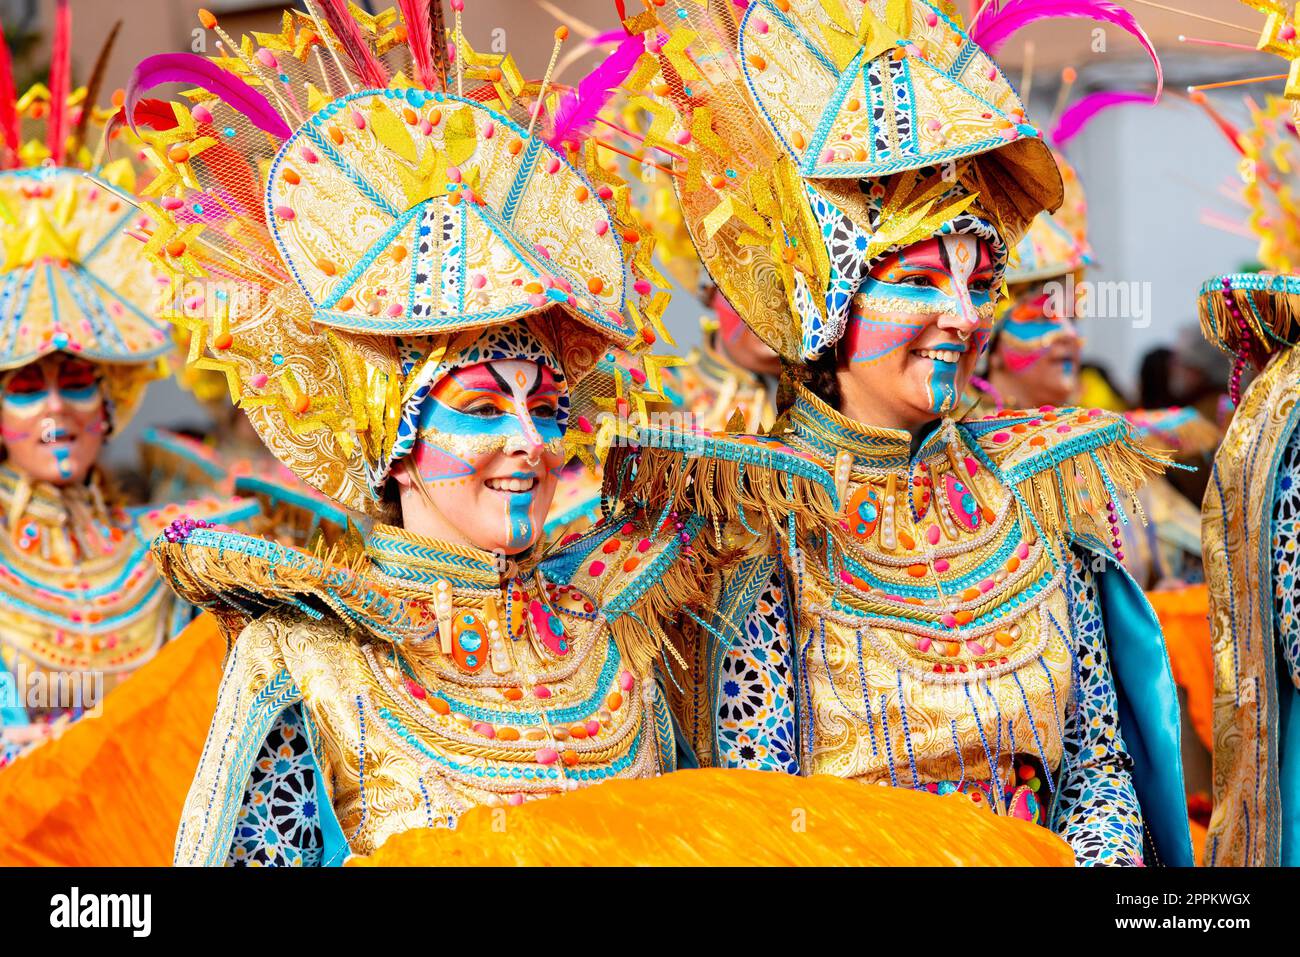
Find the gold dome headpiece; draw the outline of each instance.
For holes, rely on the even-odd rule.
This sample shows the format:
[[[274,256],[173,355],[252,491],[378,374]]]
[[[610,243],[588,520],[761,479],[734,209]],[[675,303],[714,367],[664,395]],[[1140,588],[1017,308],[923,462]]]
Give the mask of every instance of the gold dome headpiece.
[[[82,357],[99,366],[114,428],[119,430],[134,414],[148,382],[164,374],[160,359],[172,348],[167,323],[154,317],[158,273],[139,257],[140,243],[126,234],[143,226],[139,212],[119,195],[136,191],[137,172],[129,155],[104,161],[109,144],[122,140],[121,131],[109,128],[114,111],[94,106],[117,28],[111,31],[86,87],[71,90],[69,55],[71,16],[66,0],[57,4],[49,86],[37,84],[17,98],[2,27],[0,31],[0,221],[3,261],[0,265],[0,372],[19,368],[58,351]]]
[[[943,232],[976,232],[1001,249],[1018,239],[1037,212],[1059,206],[1062,187],[1051,156],[997,65],[962,31],[949,4],[909,0],[877,0],[845,5],[836,0],[751,0],[741,12],[728,0],[701,0],[660,6],[624,22],[630,31],[647,31],[658,58],[657,76],[646,76],[660,102],[645,100],[645,108],[658,113],[646,143],[676,156],[676,186],[688,227],[704,265],[732,306],[767,344],[791,362],[810,361],[838,341],[847,320],[848,304],[871,263],[889,251]]]
[[[305,12],[285,12],[279,33],[255,34],[235,43],[205,11],[200,19],[221,37],[224,54],[211,60],[187,54],[156,56],[139,65],[128,93],[128,116],[163,115],[146,139],[161,172],[146,194],[161,222],[145,251],[177,275],[175,320],[191,330],[190,363],[221,371],[268,447],[306,481],[349,507],[370,512],[392,463],[409,449],[420,402],[438,373],[458,363],[485,330],[524,319],[557,358],[571,386],[589,371],[609,345],[637,349],[656,338],[667,295],[649,282],[652,239],[641,236],[630,221],[626,184],[600,166],[582,127],[644,54],[640,38],[630,38],[570,94],[523,80],[510,57],[475,53],[460,30],[460,0],[453,29],[445,28],[440,4],[408,0],[373,16],[340,0],[315,0]],[[141,96],[150,86],[175,80],[199,87],[162,111]]]

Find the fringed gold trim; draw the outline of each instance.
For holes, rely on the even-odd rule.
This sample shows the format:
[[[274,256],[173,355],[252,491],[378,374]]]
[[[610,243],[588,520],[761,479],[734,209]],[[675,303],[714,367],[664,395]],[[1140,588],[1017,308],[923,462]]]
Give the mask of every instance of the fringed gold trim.
[[[1167,453],[1147,449],[1135,442],[1131,433],[1116,441],[1065,460],[1054,470],[1040,470],[1016,484],[1017,491],[1049,534],[1064,536],[1089,532],[1109,542],[1112,534],[1105,504],[1113,502],[1117,511],[1126,504],[1139,516],[1144,516],[1136,493],[1150,478],[1163,474],[1170,463]]]
[[[688,644],[686,634],[693,630],[690,624],[680,621],[684,610],[699,614],[706,606],[711,595],[709,583],[711,569],[700,564],[700,554],[697,549],[694,555],[680,557],[669,565],[635,604],[630,613],[608,621],[612,636],[623,658],[636,674],[647,674],[663,654],[669,655],[681,673],[688,670],[685,655]]]
[[[700,515],[714,528],[703,530],[694,548],[703,558],[721,558],[726,546],[718,541],[717,524],[739,521],[751,534],[787,536],[792,514],[798,539],[839,523],[841,518],[830,493],[819,482],[769,467],[696,454],[688,449],[612,448],[605,470],[605,494],[643,503],[651,517],[674,511],[684,515]],[[617,486],[630,458],[636,460],[636,474],[621,489]]]
[[[233,547],[211,548],[168,542],[161,538],[154,542],[150,550],[161,576],[183,600],[211,610],[220,622],[229,650],[238,634],[251,622],[267,612],[266,603],[301,606],[301,598],[316,598],[332,609],[347,608],[357,614],[338,616],[346,623],[361,618],[376,636],[397,640],[420,637],[430,629],[427,622],[415,624],[409,616],[410,606],[399,603],[402,596],[386,590],[384,594],[396,603],[391,614],[382,616],[372,602],[378,591],[367,583],[370,561],[364,553],[354,553],[343,540],[327,548],[318,547],[314,554],[299,552],[306,562],[306,567],[273,564],[260,556],[243,554]],[[236,593],[252,594],[263,607],[242,607]]]
[[[709,619],[719,576],[726,568],[754,550],[782,543],[789,549],[789,523],[794,516],[796,542],[841,520],[829,493],[817,482],[769,467],[733,462],[678,449],[616,447],[611,450],[605,469],[605,494],[643,504],[651,522],[667,519],[675,512],[681,521],[696,515],[704,521],[691,543],[691,554],[681,556],[657,574],[654,584],[634,603],[631,614],[611,620],[612,632],[621,652],[638,667],[649,666],[664,652],[673,658],[672,676],[685,677],[702,621]],[[739,547],[730,537],[740,527],[749,535],[746,547]],[[634,462],[637,473],[620,488],[618,479]]]
[[[1198,312],[1203,335],[1227,354],[1234,356],[1245,350],[1255,366],[1261,369],[1270,356],[1290,344],[1294,344],[1300,335],[1300,294],[1290,294],[1282,290],[1254,290],[1234,287],[1228,294],[1220,286],[1201,294],[1198,301]],[[1243,334],[1240,325],[1229,304],[1228,295],[1232,297],[1249,330],[1247,341],[1243,343]]]

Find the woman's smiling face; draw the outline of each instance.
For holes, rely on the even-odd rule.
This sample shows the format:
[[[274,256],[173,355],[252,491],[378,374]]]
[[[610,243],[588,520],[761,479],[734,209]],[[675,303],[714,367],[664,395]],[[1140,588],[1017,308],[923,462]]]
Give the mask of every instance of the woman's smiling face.
[[[913,430],[952,410],[965,390],[992,332],[994,283],[999,270],[989,243],[973,234],[934,237],[888,255],[875,265],[853,300],[843,342],[839,375],[843,414],[872,426]]]
[[[99,455],[110,425],[98,370],[92,362],[58,352],[0,377],[0,433],[7,462],[33,479],[62,486],[83,482]]]
[[[403,495],[404,514],[420,503],[428,507],[417,516],[405,514],[408,530],[506,555],[517,555],[537,543],[553,498],[563,460],[561,411],[565,393],[563,376],[543,360],[497,359],[453,369],[436,381],[422,409],[418,439],[412,451],[413,470],[425,493],[416,500]]]
[[[1052,290],[1052,286],[1070,288],[1063,282],[1058,280],[1051,283],[1036,284],[1020,292],[1013,302],[998,337],[991,362],[994,373],[1010,379],[1006,385],[995,383],[1015,397],[1018,403],[1031,407],[1069,404],[1078,389],[1082,342],[1074,322],[1075,304]]]

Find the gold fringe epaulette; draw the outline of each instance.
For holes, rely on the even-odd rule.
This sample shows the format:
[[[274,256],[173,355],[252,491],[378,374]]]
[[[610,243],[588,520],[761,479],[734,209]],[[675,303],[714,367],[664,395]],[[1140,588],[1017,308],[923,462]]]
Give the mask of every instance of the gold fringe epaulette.
[[[183,599],[213,612],[221,624],[229,646],[249,623],[276,608],[293,607],[318,620],[332,610],[343,622],[354,622],[382,639],[395,642],[418,639],[437,627],[420,603],[407,602],[369,574],[371,562],[364,552],[351,549],[345,543],[311,553],[259,538],[210,528],[178,529],[174,526],[153,541],[151,552],[160,574]]]
[[[1219,445],[1222,435],[1218,427],[1199,413],[1193,406],[1149,410],[1145,409],[1133,410],[1122,415],[1133,427],[1136,435],[1150,451],[1168,451],[1179,457],[1194,457],[1212,453]]]
[[[1152,477],[1163,473],[1171,461],[1164,452],[1147,449],[1138,439],[1131,424],[1119,414],[1074,408],[1045,408],[1038,410],[1007,410],[996,416],[963,422],[960,427],[974,446],[1009,486],[1013,486],[1047,532],[1075,537],[1091,535],[1106,541],[1116,538],[1116,523],[1126,520],[1120,510],[1126,502],[1140,518],[1143,514],[1135,493]]]
[[[705,560],[716,560],[728,552],[721,526],[736,521],[753,535],[788,535],[793,529],[796,542],[804,535],[818,533],[840,522],[838,497],[832,475],[813,457],[788,446],[774,437],[735,433],[690,432],[658,429],[641,429],[636,446],[612,447],[605,468],[605,495],[640,505],[650,516],[669,515],[700,517],[711,526],[711,532],[700,536],[695,551],[706,550]]]
[[[572,585],[590,597],[605,618],[622,655],[634,669],[648,670],[665,652],[684,666],[674,640],[663,630],[663,624],[680,620],[684,614],[705,617],[710,595],[710,572],[718,567],[718,548],[705,541],[707,531],[703,517],[668,513],[659,522],[643,508],[631,508],[607,518],[580,537],[565,544],[547,557],[542,567],[549,578]]]

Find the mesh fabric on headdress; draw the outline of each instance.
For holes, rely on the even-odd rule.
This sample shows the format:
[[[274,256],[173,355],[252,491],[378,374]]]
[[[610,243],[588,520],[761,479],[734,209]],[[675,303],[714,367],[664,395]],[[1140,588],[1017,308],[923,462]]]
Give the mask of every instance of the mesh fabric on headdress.
[[[863,266],[892,248],[928,238],[955,216],[968,212],[993,225],[1006,242],[1016,241],[1036,213],[1059,205],[1061,184],[1051,157],[999,69],[942,9],[922,1],[873,0],[845,5],[836,0],[754,0],[740,13],[726,0],[702,0],[698,3],[666,4],[628,22],[635,28],[655,31],[660,70],[653,91],[673,109],[646,102],[657,116],[646,142],[679,156],[677,184],[685,219],[703,262],[729,302],[764,341],[790,361],[809,361],[834,342],[842,328],[843,270],[831,264],[824,216],[818,217],[809,196],[818,195],[844,212],[873,245]],[[887,217],[873,224],[850,210],[857,181],[882,179],[909,173]]]
[[[595,162],[593,143],[566,150],[551,118],[563,110],[552,97],[539,107],[539,84],[526,84],[508,57],[479,54],[455,35],[456,71],[442,77],[408,41],[425,33],[401,22],[393,9],[375,15],[336,2],[320,4],[328,26],[303,13],[285,13],[279,33],[245,37],[237,53],[211,62],[185,56],[152,58],[138,69],[133,88],[184,78],[202,87],[168,108],[177,126],[146,135],[163,172],[149,194],[163,197],[169,213],[147,250],[178,273],[175,320],[191,330],[191,363],[222,372],[269,448],[304,479],[352,508],[371,509],[378,478],[386,474],[428,372],[462,347],[464,333],[521,319],[552,329],[557,358],[571,384],[587,373],[610,342],[629,347],[642,342],[645,322],[657,323],[667,298],[642,279],[652,246],[628,222],[626,187]],[[427,342],[428,354],[416,361],[400,361],[398,340]],[[422,4],[402,5],[416,17]]]

